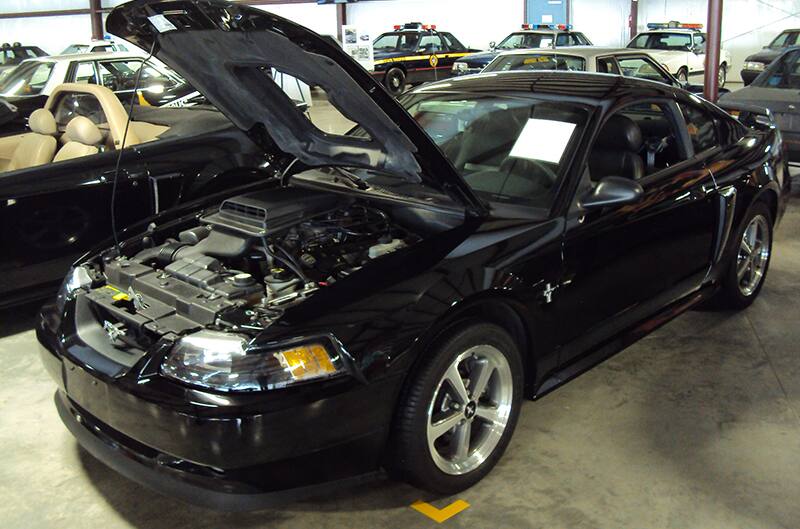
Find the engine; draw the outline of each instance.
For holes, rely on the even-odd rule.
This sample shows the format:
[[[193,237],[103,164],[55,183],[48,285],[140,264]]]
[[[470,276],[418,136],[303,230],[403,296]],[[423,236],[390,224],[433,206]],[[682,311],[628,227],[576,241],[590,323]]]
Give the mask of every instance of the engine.
[[[160,335],[185,332],[206,326],[245,330],[262,329],[285,309],[299,303],[320,289],[327,288],[357,271],[371,261],[415,243],[420,238],[399,226],[382,210],[363,202],[339,195],[292,188],[283,188],[257,192],[228,199],[215,211],[200,218],[199,224],[157,245],[153,244],[132,257],[115,259],[105,263],[106,286],[89,291],[88,298],[108,313],[102,317],[124,322],[127,327]]]

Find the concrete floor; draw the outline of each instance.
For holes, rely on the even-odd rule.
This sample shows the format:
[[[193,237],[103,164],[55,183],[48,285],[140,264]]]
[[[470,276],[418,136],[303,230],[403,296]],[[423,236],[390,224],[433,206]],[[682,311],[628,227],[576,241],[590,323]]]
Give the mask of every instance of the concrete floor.
[[[772,267],[762,295],[749,310],[739,313],[690,312],[539,402],[525,403],[512,445],[494,472],[474,488],[451,498],[436,498],[405,485],[384,481],[271,510],[245,514],[225,514],[206,511],[157,495],[114,473],[82,451],[60,422],[51,399],[55,388],[39,363],[31,325],[36,305],[0,313],[0,455],[0,528],[184,528],[423,528],[438,525],[408,507],[419,498],[442,508],[461,498],[472,506],[445,523],[450,527],[636,529],[692,529],[797,528],[800,523],[800,334],[800,202],[796,198],[776,235]],[[318,106],[315,117],[328,122],[327,110]]]

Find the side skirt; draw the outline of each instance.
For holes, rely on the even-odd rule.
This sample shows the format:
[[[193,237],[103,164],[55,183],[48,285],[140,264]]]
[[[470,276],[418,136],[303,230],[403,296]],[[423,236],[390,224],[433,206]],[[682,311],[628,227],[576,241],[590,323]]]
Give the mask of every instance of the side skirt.
[[[703,301],[711,297],[716,291],[717,286],[709,285],[667,306],[653,316],[627,329],[576,360],[560,369],[544,380],[531,399],[536,401],[564,384],[588,371],[664,325]]]

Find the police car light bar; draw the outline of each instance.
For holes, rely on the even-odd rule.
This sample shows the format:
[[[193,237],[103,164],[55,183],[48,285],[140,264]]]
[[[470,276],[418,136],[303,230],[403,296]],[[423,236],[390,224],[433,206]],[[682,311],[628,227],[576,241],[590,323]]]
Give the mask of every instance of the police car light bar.
[[[672,21],[664,23],[648,23],[647,28],[651,30],[662,29],[691,29],[699,31],[704,28],[704,24],[692,23],[681,23],[677,21]]]
[[[522,24],[522,30],[543,29],[560,30],[565,31],[570,30],[574,27],[569,24],[561,24],[557,25],[551,24],[540,24],[536,25],[528,24]]]
[[[436,30],[437,26],[433,24],[423,24],[420,22],[413,22],[409,23],[401,24],[394,25],[394,30],[397,31],[404,29],[419,30]]]

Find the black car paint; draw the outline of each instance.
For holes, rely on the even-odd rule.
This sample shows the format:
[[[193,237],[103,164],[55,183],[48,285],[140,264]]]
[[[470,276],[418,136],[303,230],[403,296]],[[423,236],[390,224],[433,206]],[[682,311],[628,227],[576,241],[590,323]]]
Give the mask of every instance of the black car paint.
[[[0,308],[52,296],[69,265],[89,249],[111,238],[110,203],[118,151],[109,151],[97,155],[0,174],[0,244],[5,249],[0,256]],[[116,193],[116,217],[119,228],[131,225],[182,202],[194,200],[209,194],[272,176],[257,169],[266,157],[247,136],[231,126],[199,135],[140,144],[124,151]]]
[[[75,334],[74,303],[67,303],[64,314],[53,307],[44,308],[37,330],[44,363],[60,386],[56,397],[61,415],[90,451],[119,463],[116,469],[158,490],[219,508],[241,509],[263,505],[268,493],[314,485],[377,469],[384,459],[397,398],[436,337],[462,322],[481,317],[506,328],[525,353],[528,397],[539,397],[711,295],[736,246],[731,236],[754,201],[765,200],[778,220],[783,212],[788,180],[775,131],[749,132],[717,108],[685,92],[654,83],[594,74],[511,73],[501,76],[479,76],[459,82],[459,90],[482,93],[501,90],[523,97],[535,87],[536,97],[569,98],[591,103],[595,110],[573,159],[566,165],[564,181],[547,221],[500,217],[491,210],[482,215],[468,215],[455,227],[428,237],[416,245],[385,256],[285,312],[281,318],[255,338],[253,347],[269,347],[286,339],[323,334],[334,335],[353,360],[348,376],[262,393],[218,393],[171,382],[158,374],[169,344],[159,344],[127,373],[113,379],[76,360],[94,354]],[[586,156],[606,119],[619,107],[645,100],[690,102],[699,105],[745,137],[715,148],[644,181],[645,197],[633,205],[585,212],[574,204],[584,191]],[[156,232],[172,233],[195,221],[199,205],[181,206],[154,218]],[[142,244],[136,229],[129,229],[125,246]],[[423,153],[427,156],[442,157],[436,150]],[[364,90],[374,89],[374,83],[362,83]],[[278,186],[274,180],[259,185]],[[197,497],[197,486],[207,493]]]

